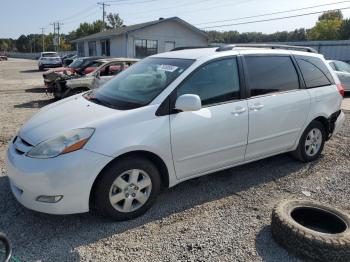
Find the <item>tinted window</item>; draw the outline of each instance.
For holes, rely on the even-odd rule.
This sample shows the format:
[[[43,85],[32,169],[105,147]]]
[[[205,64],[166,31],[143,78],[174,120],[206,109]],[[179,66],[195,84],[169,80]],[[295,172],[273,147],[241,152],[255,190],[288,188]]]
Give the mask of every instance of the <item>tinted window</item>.
[[[301,56],[297,56],[296,58],[303,75],[305,82],[307,88],[311,88],[329,85],[333,83],[334,83],[334,81],[328,69],[321,59],[316,57]]]
[[[42,57],[58,57],[60,56],[56,53],[44,53],[43,52]]]
[[[335,65],[337,69],[337,71],[340,71],[350,73],[350,65],[344,62],[338,61],[337,62],[336,60]]]
[[[299,88],[299,81],[297,73],[292,61],[289,56],[246,56],[245,59],[248,72],[249,81],[251,93],[251,96],[256,96],[276,92],[280,92],[297,89]]]
[[[157,54],[158,50],[158,41],[154,40],[135,40],[135,56],[138,58],[143,58],[152,55]]]
[[[212,62],[203,66],[195,72],[181,84],[177,91],[177,96],[180,96],[184,94],[195,94],[200,97],[203,105],[215,104],[239,98],[240,89],[238,71],[236,57],[213,62]]]

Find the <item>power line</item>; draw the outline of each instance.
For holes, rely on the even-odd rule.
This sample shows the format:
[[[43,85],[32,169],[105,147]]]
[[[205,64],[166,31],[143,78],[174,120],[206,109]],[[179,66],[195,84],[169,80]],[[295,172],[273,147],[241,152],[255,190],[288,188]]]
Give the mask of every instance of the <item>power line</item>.
[[[133,2],[130,3],[130,2],[123,0],[125,1],[105,1],[108,3],[113,3],[109,5],[123,5],[138,4],[153,2],[157,1],[159,0],[148,0]]]
[[[326,6],[350,2],[349,0],[345,1],[343,1],[332,3],[320,5],[311,6],[302,8],[286,10],[287,11],[281,11],[277,12],[267,13],[259,15],[249,16],[236,18],[232,19],[228,19],[222,20],[213,21],[202,23],[194,24],[197,25],[202,25],[216,23],[223,22],[234,21],[252,18],[267,16],[285,13],[310,9]]]
[[[188,6],[198,4],[204,2],[213,1],[211,0],[200,0],[198,1],[184,4],[168,7],[160,8],[156,9],[146,10],[138,12],[132,12],[127,14],[142,14],[155,12],[165,10],[172,9],[180,7]],[[192,12],[194,11],[193,9]]]
[[[202,28],[200,29],[204,30],[212,28],[225,27],[238,25],[242,25],[255,23],[271,21],[286,19],[305,16],[316,14],[318,14],[331,11],[343,10],[350,9],[350,7],[346,7],[344,8],[339,8],[330,10],[326,10],[322,11],[308,13],[295,15],[282,17],[267,19],[251,21],[238,23],[228,24],[213,26]]]
[[[97,10],[95,10],[99,7],[95,7],[95,9],[91,10],[93,12],[90,12],[86,15],[82,17],[76,19],[70,20],[72,21],[65,22],[65,24],[71,24],[76,22],[79,21],[81,22],[81,20],[89,17],[93,14],[96,13]]]
[[[58,20],[59,21],[65,21],[69,20],[74,19],[82,14],[84,14],[88,11],[94,7],[95,7],[95,4],[94,4],[92,5],[91,5],[84,9],[68,17]]]

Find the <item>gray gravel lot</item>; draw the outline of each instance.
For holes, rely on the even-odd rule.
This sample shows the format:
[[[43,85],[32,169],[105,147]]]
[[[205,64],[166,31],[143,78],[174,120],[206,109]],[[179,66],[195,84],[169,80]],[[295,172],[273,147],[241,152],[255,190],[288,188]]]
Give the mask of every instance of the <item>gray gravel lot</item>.
[[[37,213],[26,209],[16,202],[10,191],[4,163],[7,143],[25,121],[29,118],[42,106],[51,102],[42,87],[41,73],[36,71],[36,61],[10,59],[0,63],[0,230],[6,233],[12,241],[15,256],[24,261],[299,261],[289,255],[272,240],[269,228],[271,209],[276,202],[284,198],[304,198],[318,200],[344,209],[350,213],[350,116],[348,112],[346,122],[339,134],[327,143],[322,157],[314,163],[303,164],[294,160],[287,154],[281,155],[186,182],[163,192],[154,206],[146,215],[132,221],[124,222],[112,222],[90,214],[63,216],[56,216]],[[301,191],[307,191],[311,193],[310,197],[305,196]]]

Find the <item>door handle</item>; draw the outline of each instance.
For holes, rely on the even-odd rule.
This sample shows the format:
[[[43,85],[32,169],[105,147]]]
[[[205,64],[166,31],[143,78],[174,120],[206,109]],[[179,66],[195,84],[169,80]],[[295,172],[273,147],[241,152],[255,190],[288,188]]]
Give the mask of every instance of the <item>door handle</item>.
[[[257,103],[256,104],[250,105],[249,109],[252,111],[257,111],[261,110],[264,106],[263,104]]]
[[[246,110],[246,108],[244,107],[236,107],[234,111],[233,110],[232,114],[236,115],[236,116],[245,112]]]

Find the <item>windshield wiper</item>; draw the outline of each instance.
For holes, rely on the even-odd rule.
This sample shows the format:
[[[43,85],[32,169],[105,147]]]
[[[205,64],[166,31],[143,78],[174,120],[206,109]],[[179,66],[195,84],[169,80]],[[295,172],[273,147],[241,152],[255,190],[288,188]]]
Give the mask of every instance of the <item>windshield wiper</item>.
[[[86,93],[83,97],[89,101],[93,102],[100,105],[106,106],[112,108],[113,108],[113,105],[107,102],[97,98],[92,94],[94,92],[90,92]]]
[[[92,97],[89,99],[88,100],[93,102],[97,104],[98,104],[112,108],[113,108],[113,105],[105,101],[99,99],[95,97]]]

